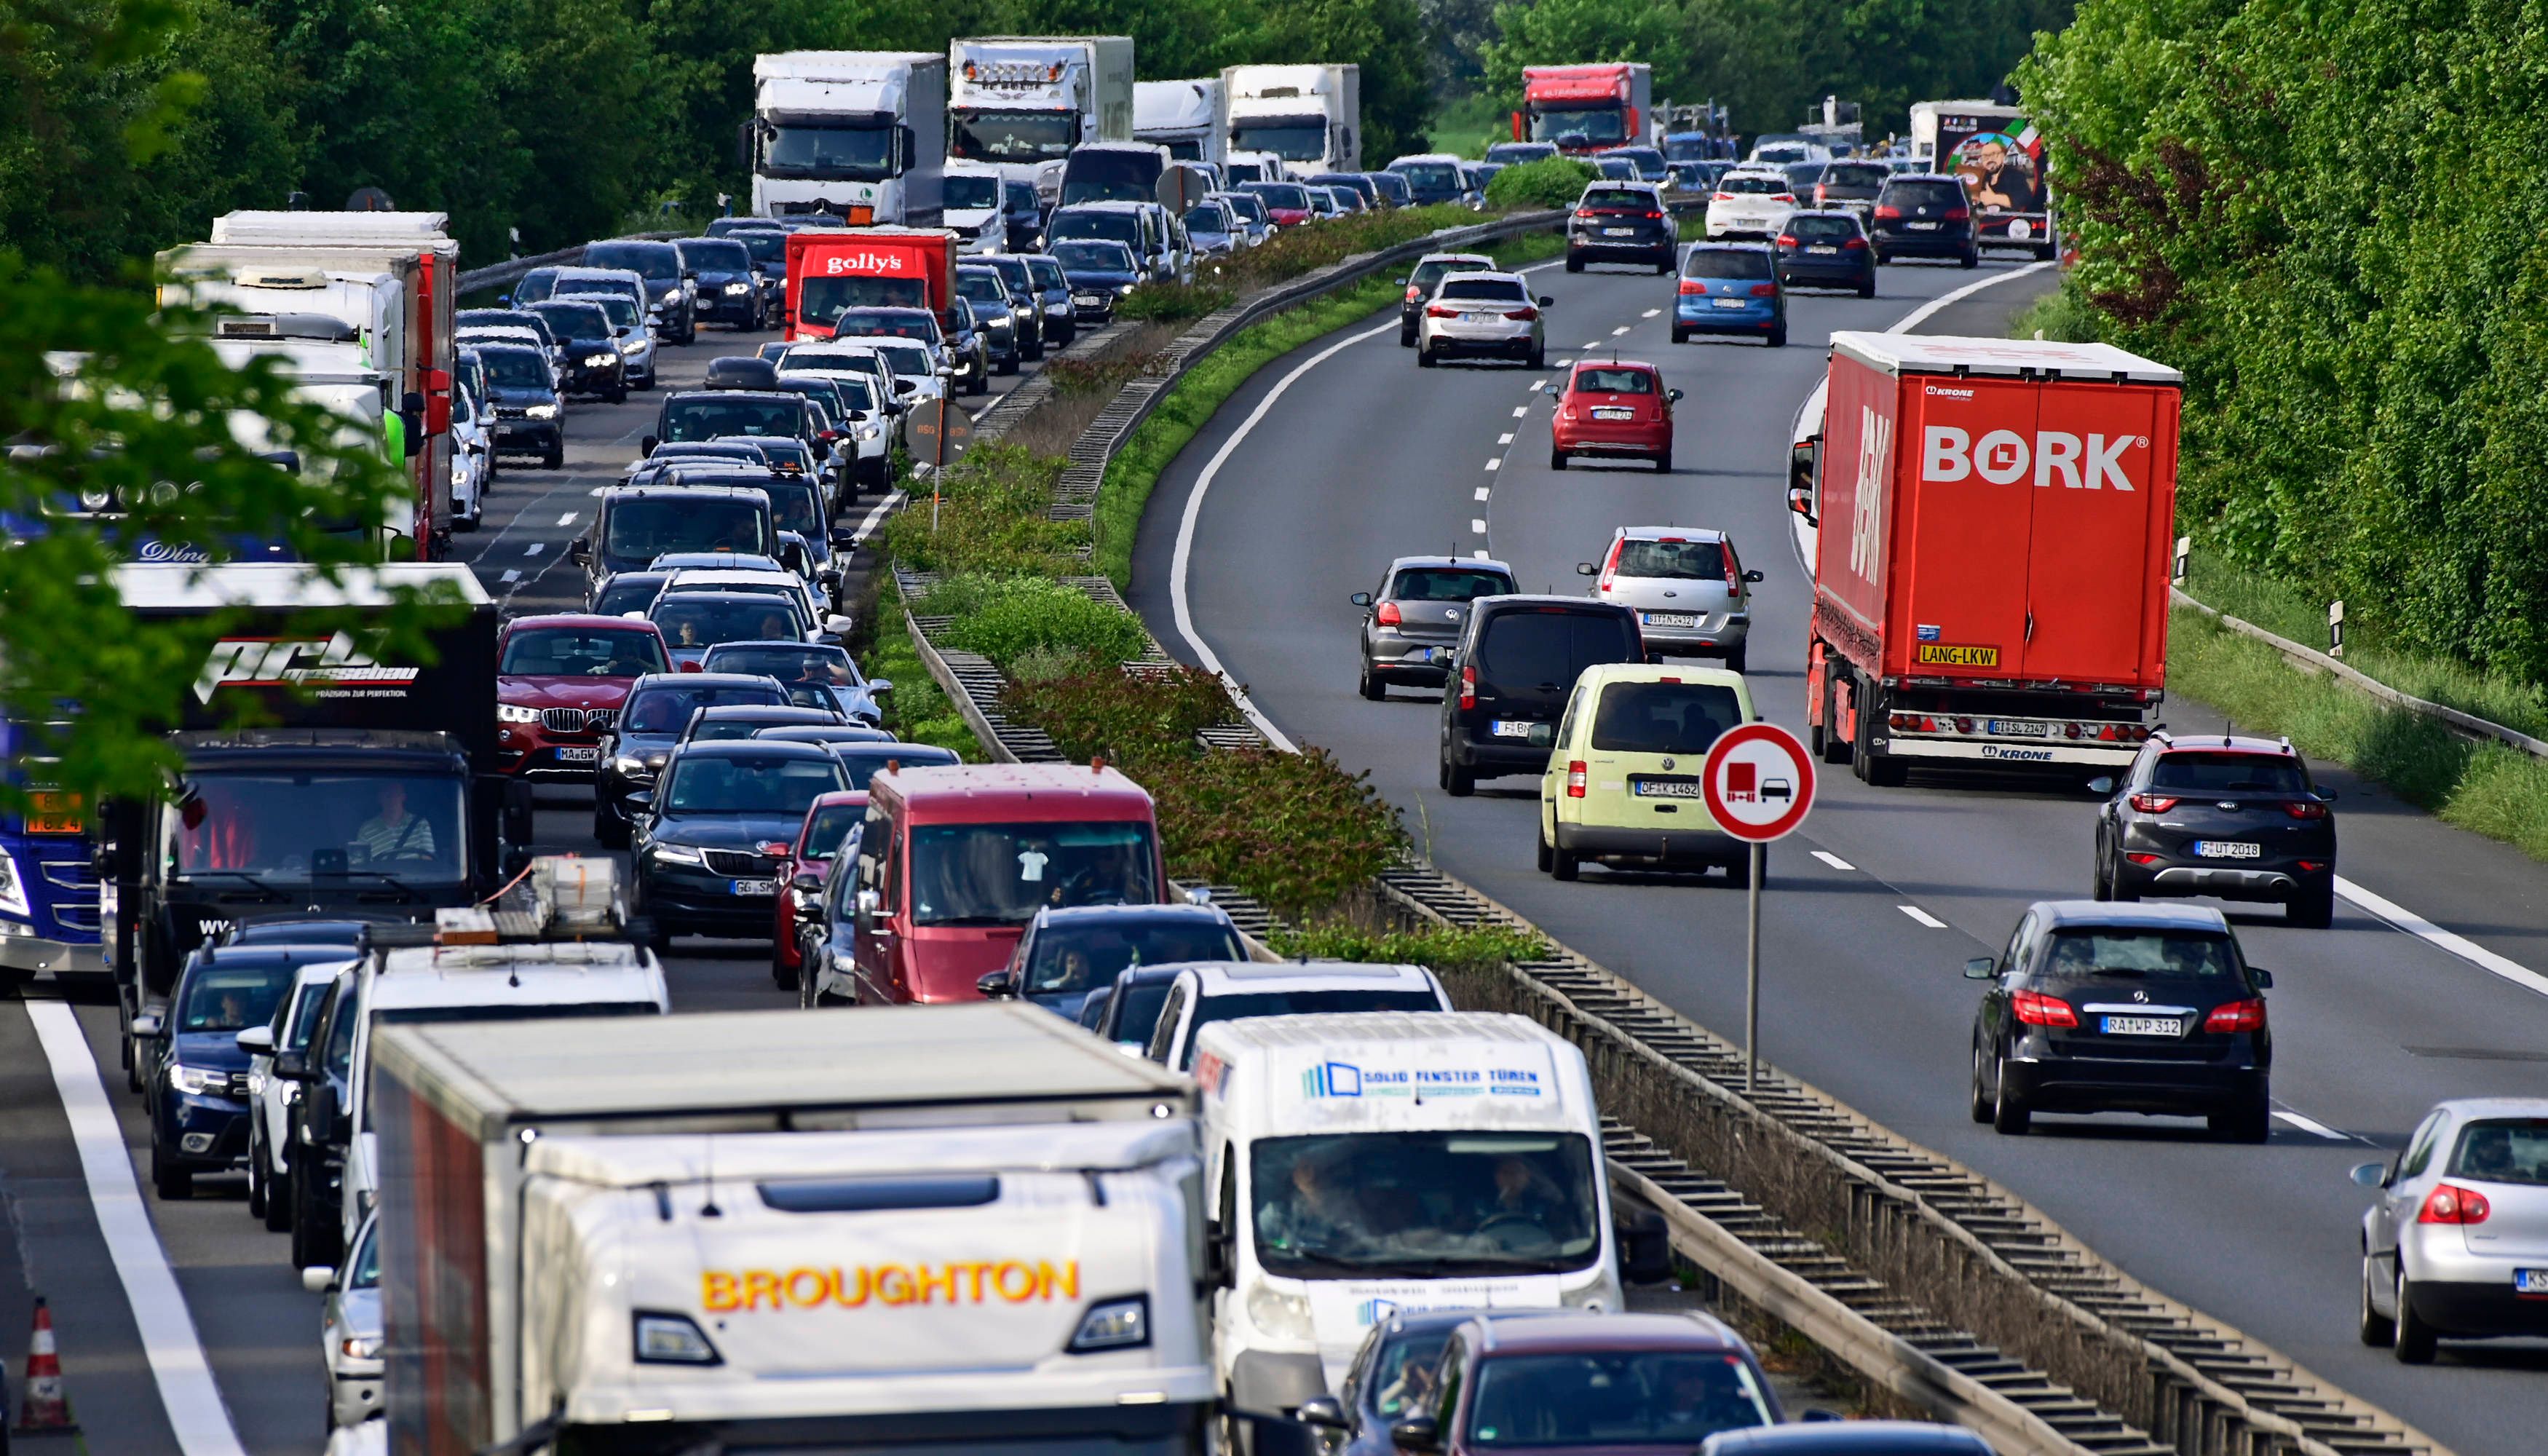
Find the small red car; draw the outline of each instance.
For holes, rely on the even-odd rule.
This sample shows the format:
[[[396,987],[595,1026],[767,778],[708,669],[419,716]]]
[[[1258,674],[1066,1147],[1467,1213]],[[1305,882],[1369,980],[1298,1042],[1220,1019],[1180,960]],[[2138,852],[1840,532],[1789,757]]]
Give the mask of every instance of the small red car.
[[[1673,442],[1673,404],[1682,398],[1682,392],[1664,387],[1658,367],[1644,362],[1583,360],[1574,366],[1559,396],[1552,417],[1551,468],[1564,471],[1576,455],[1650,459],[1657,471],[1670,471]]]
[[[634,681],[642,675],[671,671],[665,640],[651,621],[578,613],[517,617],[505,625],[500,640],[498,672],[498,743],[500,771],[518,778],[592,782],[598,763],[598,737],[610,731]]]
[[[832,860],[863,823],[869,794],[863,790],[843,790],[821,794],[813,801],[777,877],[785,887],[774,898],[773,973],[774,983],[784,989],[796,989],[802,962],[801,927],[822,919],[821,903]]]

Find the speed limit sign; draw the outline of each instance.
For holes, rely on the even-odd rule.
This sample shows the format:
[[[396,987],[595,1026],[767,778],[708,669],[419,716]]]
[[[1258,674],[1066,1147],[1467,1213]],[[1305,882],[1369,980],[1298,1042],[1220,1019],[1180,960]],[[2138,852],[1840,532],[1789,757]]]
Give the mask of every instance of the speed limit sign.
[[[1704,804],[1720,829],[1736,839],[1762,844],[1784,837],[1802,825],[1816,790],[1813,760],[1796,736],[1772,722],[1742,724],[1720,736],[1709,750],[1702,772]]]

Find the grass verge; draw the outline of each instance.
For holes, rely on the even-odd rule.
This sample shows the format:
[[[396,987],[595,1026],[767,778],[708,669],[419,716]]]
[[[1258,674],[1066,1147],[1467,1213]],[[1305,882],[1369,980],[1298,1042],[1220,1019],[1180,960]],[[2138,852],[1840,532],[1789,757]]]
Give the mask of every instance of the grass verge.
[[[883,578],[873,614],[874,636],[864,665],[867,676],[889,680],[895,686],[885,696],[883,726],[900,740],[951,749],[969,761],[982,759],[982,745],[930,673],[912,642],[903,615],[903,603],[888,570],[878,573]]]

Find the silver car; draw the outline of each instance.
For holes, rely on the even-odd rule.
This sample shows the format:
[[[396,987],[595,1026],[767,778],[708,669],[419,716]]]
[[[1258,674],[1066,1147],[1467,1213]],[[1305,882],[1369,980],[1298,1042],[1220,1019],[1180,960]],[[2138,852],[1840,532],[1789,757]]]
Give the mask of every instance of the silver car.
[[[1765,574],[1742,569],[1735,549],[1726,533],[1702,527],[1619,527],[1602,562],[1578,564],[1579,574],[1598,577],[1593,596],[1636,610],[1648,657],[1721,655],[1733,672],[1745,672],[1750,610],[1749,588]]]
[[[1514,273],[1476,271],[1447,273],[1436,286],[1417,320],[1416,353],[1419,367],[1433,367],[1443,358],[1458,355],[1489,355],[1521,361],[1534,370],[1545,366],[1545,312],[1554,301],[1530,295],[1526,279]]]
[[[276,1052],[306,1052],[328,988],[343,968],[342,962],[317,962],[299,967],[291,994],[279,1002],[270,1026],[239,1032],[237,1045],[250,1054],[247,1211],[272,1231],[288,1231],[291,1215],[289,1124],[302,1084],[272,1074]]]
[[[2379,1192],[2363,1219],[2360,1337],[2366,1345],[2391,1347],[2399,1361],[2415,1365],[2433,1360],[2437,1340],[2548,1335],[2548,1098],[2496,1098],[2443,1101],[2417,1126],[2402,1158],[2354,1167],[2353,1179]]]
[[[1353,593],[1352,602],[1366,611],[1361,632],[1360,693],[1369,700],[1384,700],[1390,685],[1441,687],[1447,680],[1447,666],[1467,617],[1468,603],[1479,596],[1513,593],[1519,591],[1510,568],[1502,562],[1441,556],[1411,556],[1394,559],[1376,592]]]
[[[378,1218],[367,1215],[352,1240],[344,1267],[313,1266],[302,1271],[305,1288],[323,1295],[321,1331],[322,1355],[329,1377],[330,1427],[355,1425],[382,1412],[384,1328],[380,1287]]]

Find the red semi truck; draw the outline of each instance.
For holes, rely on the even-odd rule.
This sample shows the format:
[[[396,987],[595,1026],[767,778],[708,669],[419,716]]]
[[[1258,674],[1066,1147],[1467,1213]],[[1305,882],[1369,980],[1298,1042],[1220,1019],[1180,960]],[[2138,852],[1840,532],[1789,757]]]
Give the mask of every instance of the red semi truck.
[[[955,234],[943,229],[873,228],[789,233],[786,244],[785,337],[790,341],[832,338],[836,319],[848,309],[882,307],[926,308],[945,318],[954,294]]]
[[[1637,62],[1523,67],[1523,109],[1512,114],[1513,139],[1551,141],[1568,154],[1589,153],[1612,146],[1653,143],[1657,136],[1650,65]]]
[[[1818,526],[1808,664],[1808,720],[1815,749],[1873,784],[1900,783],[1909,767],[2047,768],[2065,773],[2126,764],[2150,733],[2164,682],[2181,374],[2109,345],[1842,331],[1834,334],[1821,433],[1804,441],[1790,506]]]

